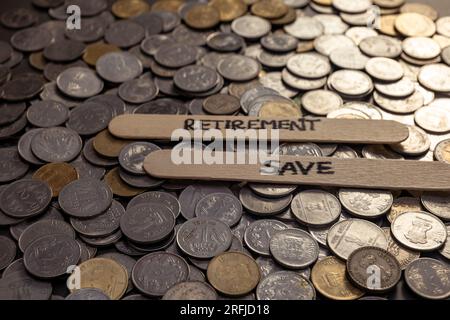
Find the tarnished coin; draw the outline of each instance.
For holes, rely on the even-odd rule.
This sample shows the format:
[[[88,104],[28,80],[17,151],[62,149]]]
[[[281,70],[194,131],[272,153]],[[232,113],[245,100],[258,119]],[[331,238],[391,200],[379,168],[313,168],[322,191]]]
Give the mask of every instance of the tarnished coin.
[[[423,154],[429,150],[431,143],[427,134],[421,129],[415,126],[411,125],[407,125],[409,132],[409,137],[404,141],[398,144],[390,145],[391,148],[395,151],[402,154],[414,156],[415,155],[419,155]]]
[[[126,210],[125,214],[122,215],[120,219],[120,228],[127,238],[139,244],[150,244],[161,241],[170,235],[175,225],[175,217],[171,210],[167,207],[158,203],[146,203],[142,204],[136,205]]]
[[[96,301],[107,300],[111,300],[109,296],[102,291],[102,290],[94,288],[85,288],[74,291],[65,298],[65,300],[86,301],[91,301],[89,300]]]
[[[27,8],[15,8],[3,12],[0,17],[0,21],[2,25],[8,28],[15,29],[20,29],[28,27],[35,24],[38,20],[38,16],[35,11],[31,10]]]
[[[165,252],[155,252],[147,255],[138,260],[133,269],[132,274],[132,281],[136,288],[143,293],[150,296],[164,296],[170,288],[179,283],[186,281],[189,275],[189,266],[183,258],[177,255]]]
[[[316,144],[312,143],[286,143],[284,144],[283,144],[279,147],[279,151],[280,155],[297,156],[321,157],[322,155],[322,151],[320,147]]]
[[[194,92],[194,93],[207,91],[213,88],[217,85],[219,79],[218,75],[216,71],[210,68],[202,66],[192,65],[194,66],[187,66],[178,70],[175,74],[173,79],[176,86],[180,89],[189,92]]]
[[[69,117],[68,121],[66,122],[66,126],[81,135],[92,135],[97,133],[105,129],[108,125],[113,116],[113,112],[108,105],[97,102],[88,101],[81,104],[72,110]]]
[[[80,289],[89,288],[95,288],[104,292],[111,300],[118,300],[125,294],[128,283],[128,277],[126,269],[121,265],[113,260],[102,258],[93,258],[82,263],[78,266],[80,271],[79,275],[80,277]],[[74,273],[68,279],[69,283],[73,281]]]
[[[87,218],[99,215],[108,209],[112,202],[112,190],[103,182],[89,178],[84,178],[72,182],[64,187],[59,194],[58,202],[64,212],[71,216],[81,218]]]
[[[34,155],[45,162],[69,162],[77,157],[81,150],[82,146],[82,141],[79,135],[74,131],[70,129],[62,127],[54,127],[50,128],[47,128],[37,133],[31,142],[31,149]]]
[[[121,20],[113,23],[106,29],[104,39],[105,37],[106,42],[121,48],[128,48],[133,46],[141,42],[145,35],[145,29],[140,25],[130,20]]]
[[[311,17],[305,17],[307,16],[297,19],[291,24],[284,26],[284,30],[289,34],[301,40],[312,40],[318,37],[322,34],[324,30],[324,26],[318,20]]]
[[[449,279],[450,275],[450,269],[448,265],[438,260],[427,258],[421,258],[411,263],[405,271],[405,279],[408,286],[413,292],[422,297],[428,299],[447,299],[450,295],[450,283]]]
[[[150,6],[147,2],[140,0],[119,1],[114,2],[114,3],[111,9],[114,14],[115,15],[120,18],[125,19],[138,16],[141,14],[146,12],[150,10]]]
[[[260,273],[259,268],[254,259],[245,253],[237,252],[225,252],[212,259],[208,266],[207,273],[208,280],[214,288],[223,294],[234,297],[245,295],[252,291],[257,286],[260,279]]]
[[[33,98],[40,93],[43,89],[45,82],[42,76],[31,73],[25,73],[18,77],[16,77],[9,81],[4,84],[0,89],[0,97],[5,100],[14,102],[17,101],[21,101]]]
[[[51,219],[46,220],[40,220],[32,224],[25,229],[22,233],[19,238],[18,245],[23,253],[27,248],[30,245],[39,238],[49,235],[62,234],[75,239],[75,233],[72,227],[67,223],[61,220]]]
[[[153,143],[145,142],[135,142],[124,147],[121,151],[119,155],[119,162],[122,168],[129,172],[133,174],[137,174],[141,175],[145,174],[143,167],[143,163],[146,156],[152,152],[161,149]]]
[[[231,23],[231,28],[233,32],[244,38],[251,39],[257,39],[262,37],[269,33],[271,29],[271,25],[269,21],[260,17],[248,15],[233,20],[232,25]]]
[[[207,217],[216,219],[221,221],[225,223],[231,227],[237,224],[241,218],[242,214],[242,206],[238,198],[232,195],[225,193],[215,193],[207,195],[198,202],[195,211],[197,217]]]
[[[104,130],[97,134],[93,141],[93,145],[95,150],[96,151],[103,156],[108,157],[118,157],[123,147],[129,144],[129,141],[117,138],[111,135],[108,130]]]
[[[275,215],[283,211],[288,207],[292,199],[292,195],[290,194],[286,195],[286,196],[274,199],[275,198],[265,198],[258,195],[252,192],[251,189],[243,187],[240,191],[239,198],[243,206],[250,212],[256,215],[261,216],[270,216]]]
[[[63,104],[59,102],[50,100],[46,100],[44,101],[39,101],[34,103],[28,108],[27,113],[27,118],[30,123],[37,127],[46,128],[59,126],[65,123],[69,116],[69,111],[67,107]]]
[[[43,166],[38,169],[33,175],[33,179],[41,180],[47,183],[50,187],[52,191],[52,196],[57,197],[62,189],[68,184],[78,179],[78,174],[75,168],[69,164],[65,163],[51,163]]]
[[[331,70],[331,66],[329,60],[325,57],[321,55],[314,53],[303,53],[295,55],[289,59],[286,66],[289,71],[294,74],[300,77],[307,78],[312,78],[314,79],[321,78],[329,74]]]
[[[4,125],[12,123],[20,118],[20,117],[24,112],[26,109],[26,104],[24,103],[8,103],[4,102],[0,104],[0,113],[1,117],[0,121],[0,125]]]
[[[97,42],[87,46],[83,54],[83,61],[87,63],[87,64],[91,66],[95,66],[99,58],[107,53],[120,51],[120,50],[117,46],[109,44],[107,44],[103,42]]]
[[[387,217],[388,221],[392,223],[393,220],[398,216],[403,213],[408,212],[414,212],[421,211],[422,207],[419,199],[418,198],[408,197],[401,197],[394,199],[392,206],[390,210],[387,215]]]
[[[154,83],[149,75],[145,74],[137,79],[130,80],[121,84],[118,91],[118,95],[125,101],[130,103],[139,104],[147,102],[155,98],[158,94],[158,89]]]
[[[282,197],[287,196],[296,190],[297,186],[291,185],[284,185],[271,184],[253,183],[249,183],[248,186],[253,192],[263,197],[270,198],[278,198]]]
[[[404,160],[404,157],[396,153],[382,145],[368,145],[363,148],[362,153],[364,157],[364,158],[371,159],[393,160]]]
[[[27,274],[17,273],[0,279],[0,300],[49,300],[52,293],[52,287],[51,283],[38,280],[32,277]]]
[[[0,254],[0,270],[3,270],[13,262],[16,255],[17,248],[15,243],[9,238],[5,236],[0,236],[0,249],[1,247]]]
[[[426,37],[431,37],[436,31],[436,26],[434,22],[428,17],[418,13],[410,12],[408,13],[403,13],[398,16],[395,22],[395,28],[403,35],[409,37],[419,36]]]
[[[213,288],[205,282],[197,281],[185,281],[187,282],[182,282],[175,285],[166,292],[162,299],[163,300],[217,300],[217,294]]]
[[[298,220],[299,222],[309,226],[318,227],[328,225],[332,223],[338,219],[341,211],[341,206],[338,199],[330,193],[320,190],[305,190],[296,195],[292,200],[291,207],[292,212]]]
[[[111,167],[117,165],[118,163],[117,159],[105,157],[100,154],[96,152],[93,146],[93,142],[94,138],[91,138],[85,142],[82,155],[86,161],[93,165],[103,167]]]
[[[232,239],[231,231],[227,224],[218,220],[202,217],[198,218],[190,219],[181,226],[177,233],[177,242],[180,249],[186,254],[192,257],[205,259],[213,257],[225,251],[230,247]]]
[[[55,278],[66,273],[69,267],[75,265],[79,262],[81,255],[81,247],[73,238],[63,234],[54,234],[39,238],[29,245],[24,252],[24,265],[29,273],[39,278]]]
[[[49,185],[45,182],[37,180],[19,180],[7,186],[0,195],[0,210],[4,213],[14,218],[28,218],[40,214],[47,208],[50,203],[52,193]]]
[[[317,291],[327,298],[335,300],[354,300],[363,296],[364,292],[353,286],[346,276],[346,266],[344,262],[335,257],[331,256],[319,260],[312,269],[311,274],[311,280]]]
[[[400,280],[401,276],[401,270],[400,265],[396,258],[390,253],[384,249],[377,247],[372,247],[368,246],[357,249],[349,256],[346,263],[349,279],[358,287],[366,291],[380,293],[392,290]],[[371,280],[370,276],[377,273],[380,277],[375,281]]]
[[[233,33],[218,32],[210,35],[207,39],[207,45],[211,48],[217,51],[224,52],[232,52],[241,49],[245,42],[243,38]]]
[[[387,251],[395,257],[399,263],[402,270],[404,270],[410,263],[414,261],[420,257],[420,253],[409,249],[399,245],[397,241],[392,237],[391,232],[389,227],[382,228],[388,239],[388,244]]]
[[[317,260],[319,253],[319,246],[315,239],[308,233],[299,229],[283,229],[285,230],[277,231],[270,239],[270,252],[275,261],[287,268],[292,269],[303,269],[313,264]]]
[[[296,49],[298,45],[298,41],[295,37],[285,34],[281,33],[279,34],[270,34],[266,36],[261,39],[261,45],[266,49],[275,52],[288,52]]]
[[[360,49],[365,54],[372,57],[378,57],[395,58],[399,56],[402,52],[402,46],[400,41],[392,37],[385,36],[379,35],[381,36],[374,36],[363,39],[359,45]]]
[[[184,17],[185,22],[188,26],[197,29],[208,29],[212,28],[217,25],[220,21],[220,12],[215,8],[206,4],[199,4],[189,8]]]
[[[233,114],[240,109],[240,104],[238,98],[227,94],[218,94],[210,96],[203,101],[203,109],[210,114],[220,115],[224,115]]]
[[[13,147],[9,147],[7,148],[0,148],[0,182],[3,183],[15,180],[25,175],[29,168],[29,165],[24,161],[22,159],[19,155],[17,148]]]
[[[329,231],[327,237],[327,243],[329,248],[335,255],[344,260],[347,260],[351,253],[358,248],[369,246],[375,246],[383,249],[387,249],[388,242],[387,238],[382,229],[373,223],[365,220],[357,219],[350,219],[341,221],[332,226]]]
[[[421,196],[421,202],[426,209],[433,214],[442,219],[447,221],[450,220],[450,194],[442,192],[424,192]]]
[[[43,55],[47,60],[55,62],[70,62],[75,60],[81,57],[86,47],[86,45],[82,42],[74,40],[70,40],[62,39],[64,40],[59,40],[52,43],[43,50]]]
[[[161,46],[156,52],[154,56],[155,60],[160,64],[166,67],[173,68],[179,68],[188,65],[196,61],[197,55],[197,49],[193,45],[178,43],[174,44],[169,44]]]
[[[151,202],[155,202],[160,203],[164,205],[170,209],[176,218],[180,215],[180,204],[175,196],[171,194],[166,192],[155,191],[151,191],[142,194],[131,199],[127,206],[127,209],[140,204]]]
[[[87,244],[96,247],[106,247],[114,244],[122,238],[122,232],[119,230],[114,233],[110,235],[106,236],[98,237],[86,237],[82,235],[80,235],[80,239]]]
[[[219,62],[217,69],[220,74],[225,78],[232,81],[248,81],[253,79],[257,77],[261,69],[260,64],[255,60],[251,58],[241,55],[234,54],[227,57]]]
[[[256,290],[256,296],[258,300],[315,300],[316,294],[314,287],[311,282],[296,272],[292,271],[280,271],[271,274],[261,280]]]
[[[285,224],[276,220],[262,219],[252,222],[246,229],[244,235],[244,240],[247,247],[253,252],[263,256],[270,256],[270,240],[273,235],[278,231],[283,230],[289,227]]]
[[[342,204],[349,212],[358,217],[368,219],[376,218],[384,215],[391,207],[394,199],[392,194],[390,191],[376,190],[348,189],[339,189],[339,198]]]
[[[130,53],[126,52],[110,52],[100,57],[97,61],[96,66],[96,70],[99,75],[104,79],[111,82],[116,83],[120,83],[128,81],[133,79],[142,74],[143,70],[142,64],[137,57]]]
[[[66,30],[65,34],[69,39],[84,42],[93,42],[99,40],[104,37],[105,31],[105,27],[106,29],[105,22],[101,19],[100,19],[93,17],[95,18],[87,18],[83,20],[83,27],[79,29]]]
[[[349,96],[357,96],[364,95],[370,93],[373,88],[373,83],[369,76],[361,71],[353,70],[339,70],[330,75],[328,81],[335,90],[339,93]]]
[[[121,204],[117,201],[113,200],[112,204],[105,212],[100,215],[93,218],[87,219],[82,219],[71,217],[70,222],[74,229],[81,234],[89,237],[97,237],[106,236],[111,234],[118,230],[120,226],[120,220],[121,216],[125,213],[125,210]]]
[[[104,180],[111,190],[114,195],[121,197],[133,197],[146,191],[146,189],[139,187],[135,187],[125,182],[122,178],[120,174],[120,168],[116,167],[108,172],[105,176]],[[145,176],[136,176],[139,177],[145,177]]]
[[[241,16],[245,14],[247,10],[247,3],[241,0],[213,0],[208,3],[219,11],[220,15],[220,20],[224,22],[232,21]]]
[[[74,67],[61,72],[56,81],[57,86],[62,92],[71,97],[76,98],[88,98],[96,95],[100,93],[103,89],[103,81],[91,70],[87,68],[78,67]]]
[[[77,171],[78,174],[80,179],[85,178],[91,178],[99,180],[102,179],[106,171],[104,168],[93,165],[88,162],[83,155],[79,155],[79,157],[70,163]]]
[[[51,44],[52,38],[51,34],[47,32],[42,32],[39,27],[33,27],[21,30],[13,34],[10,41],[12,46],[16,49],[23,52],[32,52],[39,51],[43,49]]]
[[[446,228],[442,221],[433,215],[426,212],[419,211],[417,212],[407,212],[399,215],[392,221],[391,228],[392,234],[399,243],[411,249],[419,251],[432,251],[442,247],[445,242],[447,237]]]

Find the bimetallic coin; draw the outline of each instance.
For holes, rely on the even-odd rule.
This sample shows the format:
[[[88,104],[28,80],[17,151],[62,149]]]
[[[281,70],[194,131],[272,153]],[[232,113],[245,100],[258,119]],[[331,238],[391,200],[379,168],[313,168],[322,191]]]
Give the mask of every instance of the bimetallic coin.
[[[358,287],[366,291],[371,292],[380,293],[392,290],[400,280],[401,276],[401,270],[400,265],[396,258],[390,253],[384,249],[377,247],[372,247],[368,246],[357,249],[349,256],[346,263],[349,279]],[[374,275],[379,277],[374,282],[370,276],[374,277]]]
[[[291,210],[299,222],[308,226],[317,227],[328,225],[334,222],[339,218],[341,211],[341,206],[338,199],[330,193],[320,190],[305,190],[297,194],[293,199],[291,203]]]
[[[189,275],[189,266],[183,258],[177,255],[165,252],[155,252],[147,255],[138,260],[133,269],[132,274],[132,281],[136,288],[143,293],[150,296],[164,296],[170,288],[179,283],[186,281]]]
[[[254,259],[245,253],[237,252],[227,252],[219,255],[212,259],[208,266],[207,273],[208,280],[214,288],[223,294],[234,297],[245,295],[252,291],[257,286],[260,279],[260,273],[259,268]]]
[[[270,252],[275,261],[287,268],[292,269],[303,269],[313,264],[317,260],[319,253],[319,246],[315,239],[308,233],[299,229],[285,229],[275,233],[270,239]]]
[[[108,209],[112,202],[112,190],[103,182],[89,178],[84,178],[72,182],[64,187],[59,194],[58,202],[64,212],[71,216],[81,218],[87,218],[99,215]]]
[[[276,220],[262,219],[251,222],[246,229],[244,235],[244,241],[247,247],[253,252],[263,256],[270,256],[270,240],[274,234],[278,231],[283,230],[289,227],[285,224]]]
[[[223,222],[209,218],[202,217],[198,218],[190,219],[181,226],[177,233],[177,243],[179,247],[183,252],[191,257],[203,259],[211,258],[229,249],[232,242],[232,236],[230,228]]]
[[[430,212],[440,218],[447,221],[450,220],[450,194],[441,192],[424,192],[421,196],[421,201],[424,207]]]
[[[205,282],[197,281],[185,281],[187,282],[182,282],[175,285],[166,292],[162,299],[163,300],[217,300],[217,294],[213,288]]]
[[[373,223],[365,220],[357,219],[350,219],[341,221],[332,226],[329,231],[327,237],[327,243],[329,248],[335,255],[346,261],[352,252],[359,248],[369,246],[375,246],[383,249],[387,249],[388,242],[387,238],[382,229]]]
[[[349,212],[358,217],[369,219],[376,218],[384,215],[391,207],[394,199],[392,193],[388,191],[376,190],[348,189],[339,189],[339,198],[342,204]]]
[[[361,298],[363,296],[364,292],[353,286],[346,276],[346,266],[344,262],[335,257],[331,256],[319,260],[312,269],[311,274],[311,280],[318,292],[327,298],[335,300],[353,300]]]
[[[438,260],[427,258],[421,258],[411,263],[405,271],[405,279],[409,288],[418,295],[427,299],[447,299],[450,295],[450,269],[448,265]]]
[[[256,296],[258,300],[315,300],[316,294],[314,287],[311,282],[296,272],[290,271],[280,271],[271,274],[261,280],[256,290]]]
[[[403,270],[412,262],[420,258],[420,253],[406,248],[398,244],[398,242],[391,236],[391,232],[389,227],[385,227],[383,230],[388,238],[388,244],[387,251],[395,257],[399,263],[402,270]]]
[[[442,247],[446,240],[447,234],[445,225],[437,218],[433,215],[426,212],[407,212],[398,216],[392,221],[391,228],[392,234],[399,243],[411,249],[419,251],[432,251]]]
[[[122,168],[131,173],[141,175],[145,174],[143,167],[143,163],[146,156],[152,152],[161,149],[153,143],[145,142],[135,142],[124,147],[121,151],[119,155],[119,162]]]

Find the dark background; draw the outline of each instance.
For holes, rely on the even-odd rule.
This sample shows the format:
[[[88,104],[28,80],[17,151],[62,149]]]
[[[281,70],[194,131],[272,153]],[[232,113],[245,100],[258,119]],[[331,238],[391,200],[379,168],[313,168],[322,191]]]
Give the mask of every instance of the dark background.
[[[23,7],[32,8],[39,13],[40,20],[39,20],[38,24],[45,21],[50,19],[47,13],[47,10],[40,9],[35,7],[31,5],[31,0],[0,0],[0,14],[10,9],[18,7]],[[449,0],[408,0],[406,1],[412,3],[416,2],[421,3],[428,4],[435,8],[439,12],[439,16],[443,16],[450,15],[450,4]],[[5,28],[0,25],[0,40],[9,41],[10,37],[17,30],[9,30]],[[14,69],[16,71],[27,70],[27,71],[31,70],[28,64],[28,59],[24,59],[20,65]],[[111,6],[116,0],[107,0]],[[152,3],[156,0],[146,0],[150,3]]]

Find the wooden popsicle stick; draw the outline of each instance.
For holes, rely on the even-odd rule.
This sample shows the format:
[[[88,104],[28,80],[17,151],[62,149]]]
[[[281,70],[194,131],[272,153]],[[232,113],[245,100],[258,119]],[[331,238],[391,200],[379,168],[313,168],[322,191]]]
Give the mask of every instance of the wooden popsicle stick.
[[[450,191],[450,165],[439,162],[427,162],[407,160],[342,159],[336,158],[313,157],[280,156],[280,168],[284,168],[283,175],[263,175],[259,172],[263,166],[259,164],[242,164],[220,165],[216,164],[210,165],[202,164],[198,165],[188,164],[175,165],[171,159],[171,150],[163,150],[151,153],[144,161],[144,168],[147,173],[155,177],[169,179],[236,181],[259,182],[264,183],[327,186],[378,189],[437,191]]]
[[[367,120],[312,118],[290,119],[279,118],[275,119],[268,119],[240,116],[236,117],[230,116],[197,116],[175,115],[155,115],[133,114],[116,116],[109,124],[109,130],[114,136],[125,139],[141,139],[170,140],[174,130],[185,128],[192,132],[194,125],[194,121],[200,121],[202,130],[213,129],[220,129],[223,134],[225,129],[279,129],[279,140],[283,142],[316,142],[339,143],[384,144],[393,144],[401,142],[408,138],[409,133],[406,126],[395,121],[387,120]]]

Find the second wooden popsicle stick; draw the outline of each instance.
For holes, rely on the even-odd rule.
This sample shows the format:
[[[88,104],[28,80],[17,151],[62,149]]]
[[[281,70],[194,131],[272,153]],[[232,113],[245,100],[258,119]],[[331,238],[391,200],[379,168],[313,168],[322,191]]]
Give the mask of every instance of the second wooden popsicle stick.
[[[125,139],[142,139],[171,140],[172,135],[176,129],[184,129],[191,132],[197,127],[204,131],[211,129],[218,129],[224,134],[227,129],[237,130],[260,129],[279,129],[279,140],[283,142],[309,142],[367,144],[393,144],[401,142],[408,138],[409,133],[406,126],[395,121],[387,120],[364,120],[342,119],[308,118],[291,119],[283,118],[270,119],[253,117],[237,116],[197,116],[175,115],[154,115],[135,114],[131,115],[121,115],[113,119],[109,125],[109,130],[114,136]]]
[[[236,181],[256,182],[278,184],[293,184],[378,189],[437,191],[450,191],[450,165],[439,162],[429,162],[406,160],[341,159],[337,158],[281,156],[275,174],[261,174],[261,169],[269,167],[258,164],[177,164],[172,161],[172,150],[153,151],[144,161],[144,168],[147,173],[155,177],[169,179]],[[219,155],[225,159],[225,152]]]

